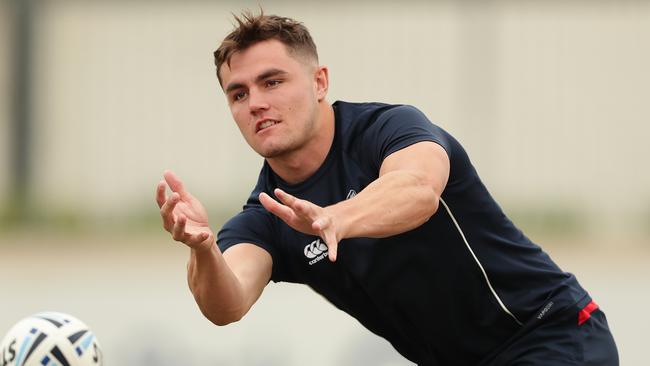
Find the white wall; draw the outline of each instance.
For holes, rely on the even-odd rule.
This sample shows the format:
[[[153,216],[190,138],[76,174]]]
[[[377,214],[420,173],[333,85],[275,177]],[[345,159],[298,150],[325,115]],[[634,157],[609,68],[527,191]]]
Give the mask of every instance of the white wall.
[[[330,99],[373,100],[414,104],[463,142],[491,191],[508,207],[525,206],[576,210],[593,220],[595,231],[615,226],[623,230],[650,206],[650,173],[644,159],[650,155],[647,97],[650,87],[650,4],[642,2],[480,2],[336,3],[330,5],[289,2],[261,2],[267,13],[277,13],[301,19],[311,30],[318,45],[322,63],[331,66]],[[211,54],[231,26],[231,14],[246,6],[235,2],[107,2],[59,1],[41,3],[37,21],[35,83],[35,200],[50,209],[80,210],[92,216],[124,214],[151,207],[153,187],[165,168],[177,170],[191,189],[215,211],[236,211],[253,185],[261,160],[247,148],[232,121],[214,74]],[[249,1],[248,7],[256,10],[257,4]]]

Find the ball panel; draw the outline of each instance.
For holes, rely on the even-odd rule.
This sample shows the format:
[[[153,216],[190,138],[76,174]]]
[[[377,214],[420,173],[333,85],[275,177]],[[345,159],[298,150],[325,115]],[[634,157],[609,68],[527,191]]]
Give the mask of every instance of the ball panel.
[[[12,327],[0,343],[0,366],[100,366],[104,363],[101,350],[95,336],[83,322],[69,315],[55,312],[46,312],[36,314],[21,320]]]

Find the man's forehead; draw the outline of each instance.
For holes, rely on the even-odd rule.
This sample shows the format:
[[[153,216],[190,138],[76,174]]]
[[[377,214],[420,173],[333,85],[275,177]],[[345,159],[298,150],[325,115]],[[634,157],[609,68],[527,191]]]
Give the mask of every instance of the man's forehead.
[[[220,71],[223,84],[224,90],[228,89],[228,84],[233,82],[240,83],[249,80],[255,79],[272,69],[282,71],[288,73],[294,68],[310,62],[300,56],[293,55],[285,45],[279,41],[275,40],[262,41],[243,50],[233,53],[229,61],[224,63],[221,67]]]
[[[276,53],[279,55],[288,56],[288,48],[285,44],[278,40],[274,39],[270,39],[258,42],[257,42],[246,48],[242,50],[233,53],[233,57],[238,56],[254,54],[267,54],[271,52]]]
[[[248,77],[254,77],[263,70],[273,67],[278,68],[285,68],[281,65],[286,65],[297,62],[294,58],[290,56],[286,46],[280,42],[275,40],[270,40],[257,43],[243,50],[234,52],[228,61],[221,66],[221,75],[224,80],[224,82],[234,74],[238,75],[243,74]]]

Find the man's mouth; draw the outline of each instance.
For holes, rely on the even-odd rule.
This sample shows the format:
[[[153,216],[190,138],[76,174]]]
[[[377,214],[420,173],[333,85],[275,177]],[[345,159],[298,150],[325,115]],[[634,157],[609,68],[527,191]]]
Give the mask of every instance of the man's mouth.
[[[258,132],[274,125],[280,123],[278,122],[280,121],[268,119],[270,120],[266,120],[258,125],[257,132]]]

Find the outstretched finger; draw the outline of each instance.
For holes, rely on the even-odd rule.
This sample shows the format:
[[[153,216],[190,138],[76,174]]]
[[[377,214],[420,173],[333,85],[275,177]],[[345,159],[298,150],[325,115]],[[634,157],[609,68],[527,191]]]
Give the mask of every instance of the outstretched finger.
[[[279,189],[275,189],[274,193],[283,204],[291,208],[298,216],[311,220],[315,219],[318,214],[317,206],[311,202],[297,198]]]
[[[260,203],[270,212],[274,214],[284,221],[289,223],[295,216],[294,211],[289,207],[278,202],[263,191],[259,196]]]
[[[298,201],[298,199],[292,195],[283,191],[277,187],[274,191],[274,193],[280,202],[285,205],[291,207]]]
[[[175,220],[174,217],[173,212],[176,205],[180,200],[180,197],[178,193],[172,193],[162,206],[160,210],[160,213],[163,220],[163,226],[166,230],[170,232],[173,228]]]
[[[163,174],[166,182],[169,186],[172,191],[178,193],[181,197],[185,197],[186,193],[183,182],[180,179],[173,171],[169,170],[165,170]]]
[[[182,216],[179,216],[174,225],[172,231],[172,235],[173,239],[177,241],[184,242],[187,236],[185,229],[187,221],[187,217],[180,215]]]
[[[296,200],[292,207],[298,216],[309,220],[313,220],[317,217],[318,213],[317,206],[309,201],[303,200]]]
[[[156,193],[156,201],[160,209],[162,207],[167,199],[166,196],[166,184],[164,180],[162,180],[157,184]]]

